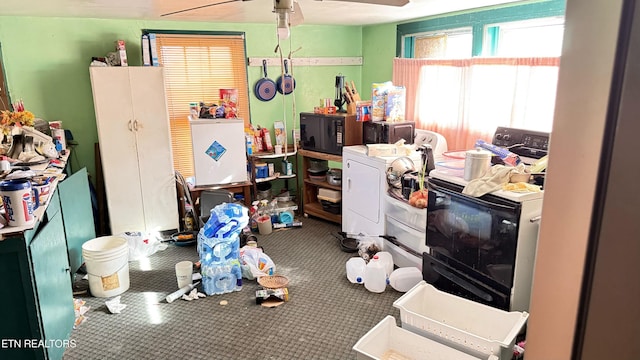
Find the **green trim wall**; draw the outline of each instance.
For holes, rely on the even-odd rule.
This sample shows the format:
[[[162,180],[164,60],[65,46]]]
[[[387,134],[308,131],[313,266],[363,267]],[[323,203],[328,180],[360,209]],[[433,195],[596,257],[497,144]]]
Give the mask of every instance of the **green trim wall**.
[[[0,41],[8,90],[12,100],[24,99],[26,108],[47,121],[59,120],[63,122],[63,127],[70,130],[78,144],[71,160],[74,171],[86,166],[90,174],[95,175],[94,143],[98,141],[88,67],[93,56],[103,56],[114,50],[114,40],[125,39],[129,66],[141,66],[140,37],[143,29],[245,32],[248,57],[276,57],[274,50],[277,44],[275,24],[243,24],[192,22],[60,18],[19,17],[0,16]],[[253,84],[262,77],[259,67],[248,67],[250,107],[253,124],[272,127],[273,121],[281,120],[286,116],[288,130],[293,128],[293,101],[295,95],[295,113],[312,110],[319,102],[319,98],[334,97],[335,76],[341,73],[361,87],[362,66],[301,66],[290,69],[298,85],[293,95],[284,96],[279,94],[270,102],[259,101],[253,94]],[[281,43],[284,57],[288,55],[290,49],[299,49],[293,57],[362,57],[362,28],[358,26],[322,26],[302,25],[291,29],[292,38]],[[275,80],[280,73],[280,67],[269,67],[269,76]]]

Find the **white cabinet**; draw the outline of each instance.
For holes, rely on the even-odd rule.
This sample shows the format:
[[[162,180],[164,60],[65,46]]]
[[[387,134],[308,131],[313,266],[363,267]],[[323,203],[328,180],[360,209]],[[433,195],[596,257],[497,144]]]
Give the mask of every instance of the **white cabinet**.
[[[126,231],[156,231],[178,229],[179,221],[167,106],[162,67],[91,67],[90,71],[99,140],[100,150],[111,229],[113,235]]]

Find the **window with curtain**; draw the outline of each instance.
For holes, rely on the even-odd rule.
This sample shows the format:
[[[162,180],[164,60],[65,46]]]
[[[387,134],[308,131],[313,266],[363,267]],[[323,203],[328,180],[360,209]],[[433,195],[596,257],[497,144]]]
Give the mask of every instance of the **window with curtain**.
[[[238,117],[244,119],[246,124],[250,124],[249,100],[244,33],[213,35],[164,33],[153,32],[156,36],[156,43],[159,62],[165,69],[165,83],[170,121],[171,139],[175,169],[186,178],[194,176],[191,135],[188,117],[190,113],[190,103],[201,102],[208,104],[220,104],[220,89],[238,89]]]
[[[559,0],[551,0],[547,2],[501,8],[439,18],[416,23],[398,25],[399,42],[405,47],[397,52],[405,57],[394,59],[392,83],[406,87],[406,114],[421,128],[436,131],[444,135],[450,149],[471,149],[479,138],[490,142],[497,126],[507,126],[549,132],[552,128],[560,55],[564,28],[563,24],[564,4]],[[419,57],[417,29],[430,29],[447,34],[447,25],[456,26],[467,25],[471,27],[471,56],[462,57],[430,56]]]
[[[463,60],[395,59],[393,69],[393,84],[405,84],[407,97],[407,116],[411,116],[419,122],[419,127],[435,131],[446,137],[449,149],[472,149],[476,140],[481,139],[490,142],[497,126],[506,126],[547,132],[551,130],[553,118],[559,63],[559,58],[483,58],[477,57]]]

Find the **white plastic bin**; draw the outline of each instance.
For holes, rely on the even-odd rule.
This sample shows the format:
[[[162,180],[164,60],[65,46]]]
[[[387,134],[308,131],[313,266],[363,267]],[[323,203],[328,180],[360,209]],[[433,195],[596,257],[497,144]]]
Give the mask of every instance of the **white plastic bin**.
[[[476,360],[480,359],[491,360],[497,360],[497,357],[488,355],[480,357],[476,357],[462,352],[425,337],[410,332],[396,325],[396,320],[393,316],[388,315],[361,338],[358,341],[352,348],[358,352],[357,359],[416,359],[449,360]]]
[[[394,302],[393,306],[399,309],[403,328],[460,350],[475,356],[495,354],[499,359],[508,360],[512,358],[515,341],[517,335],[525,324],[529,316],[528,312],[508,312],[441,291],[421,280],[417,285]]]

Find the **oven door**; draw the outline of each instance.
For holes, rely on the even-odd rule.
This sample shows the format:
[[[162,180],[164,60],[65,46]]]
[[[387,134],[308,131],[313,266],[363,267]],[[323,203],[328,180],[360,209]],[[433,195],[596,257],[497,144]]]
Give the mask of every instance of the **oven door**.
[[[422,261],[423,278],[440,290],[471,300],[504,310],[509,312],[510,302],[510,291],[503,287],[494,288],[487,284],[492,281],[480,281],[464,272],[448,265],[446,259],[439,260],[425,251]],[[439,256],[436,250],[434,255]]]
[[[463,274],[464,279],[468,278],[500,293],[509,294],[513,284],[515,259],[521,210],[522,204],[488,194],[478,198],[461,194],[463,186],[432,178],[428,179],[429,197],[427,216],[426,244],[430,251],[429,255],[455,274]],[[436,271],[432,275],[445,276]]]

